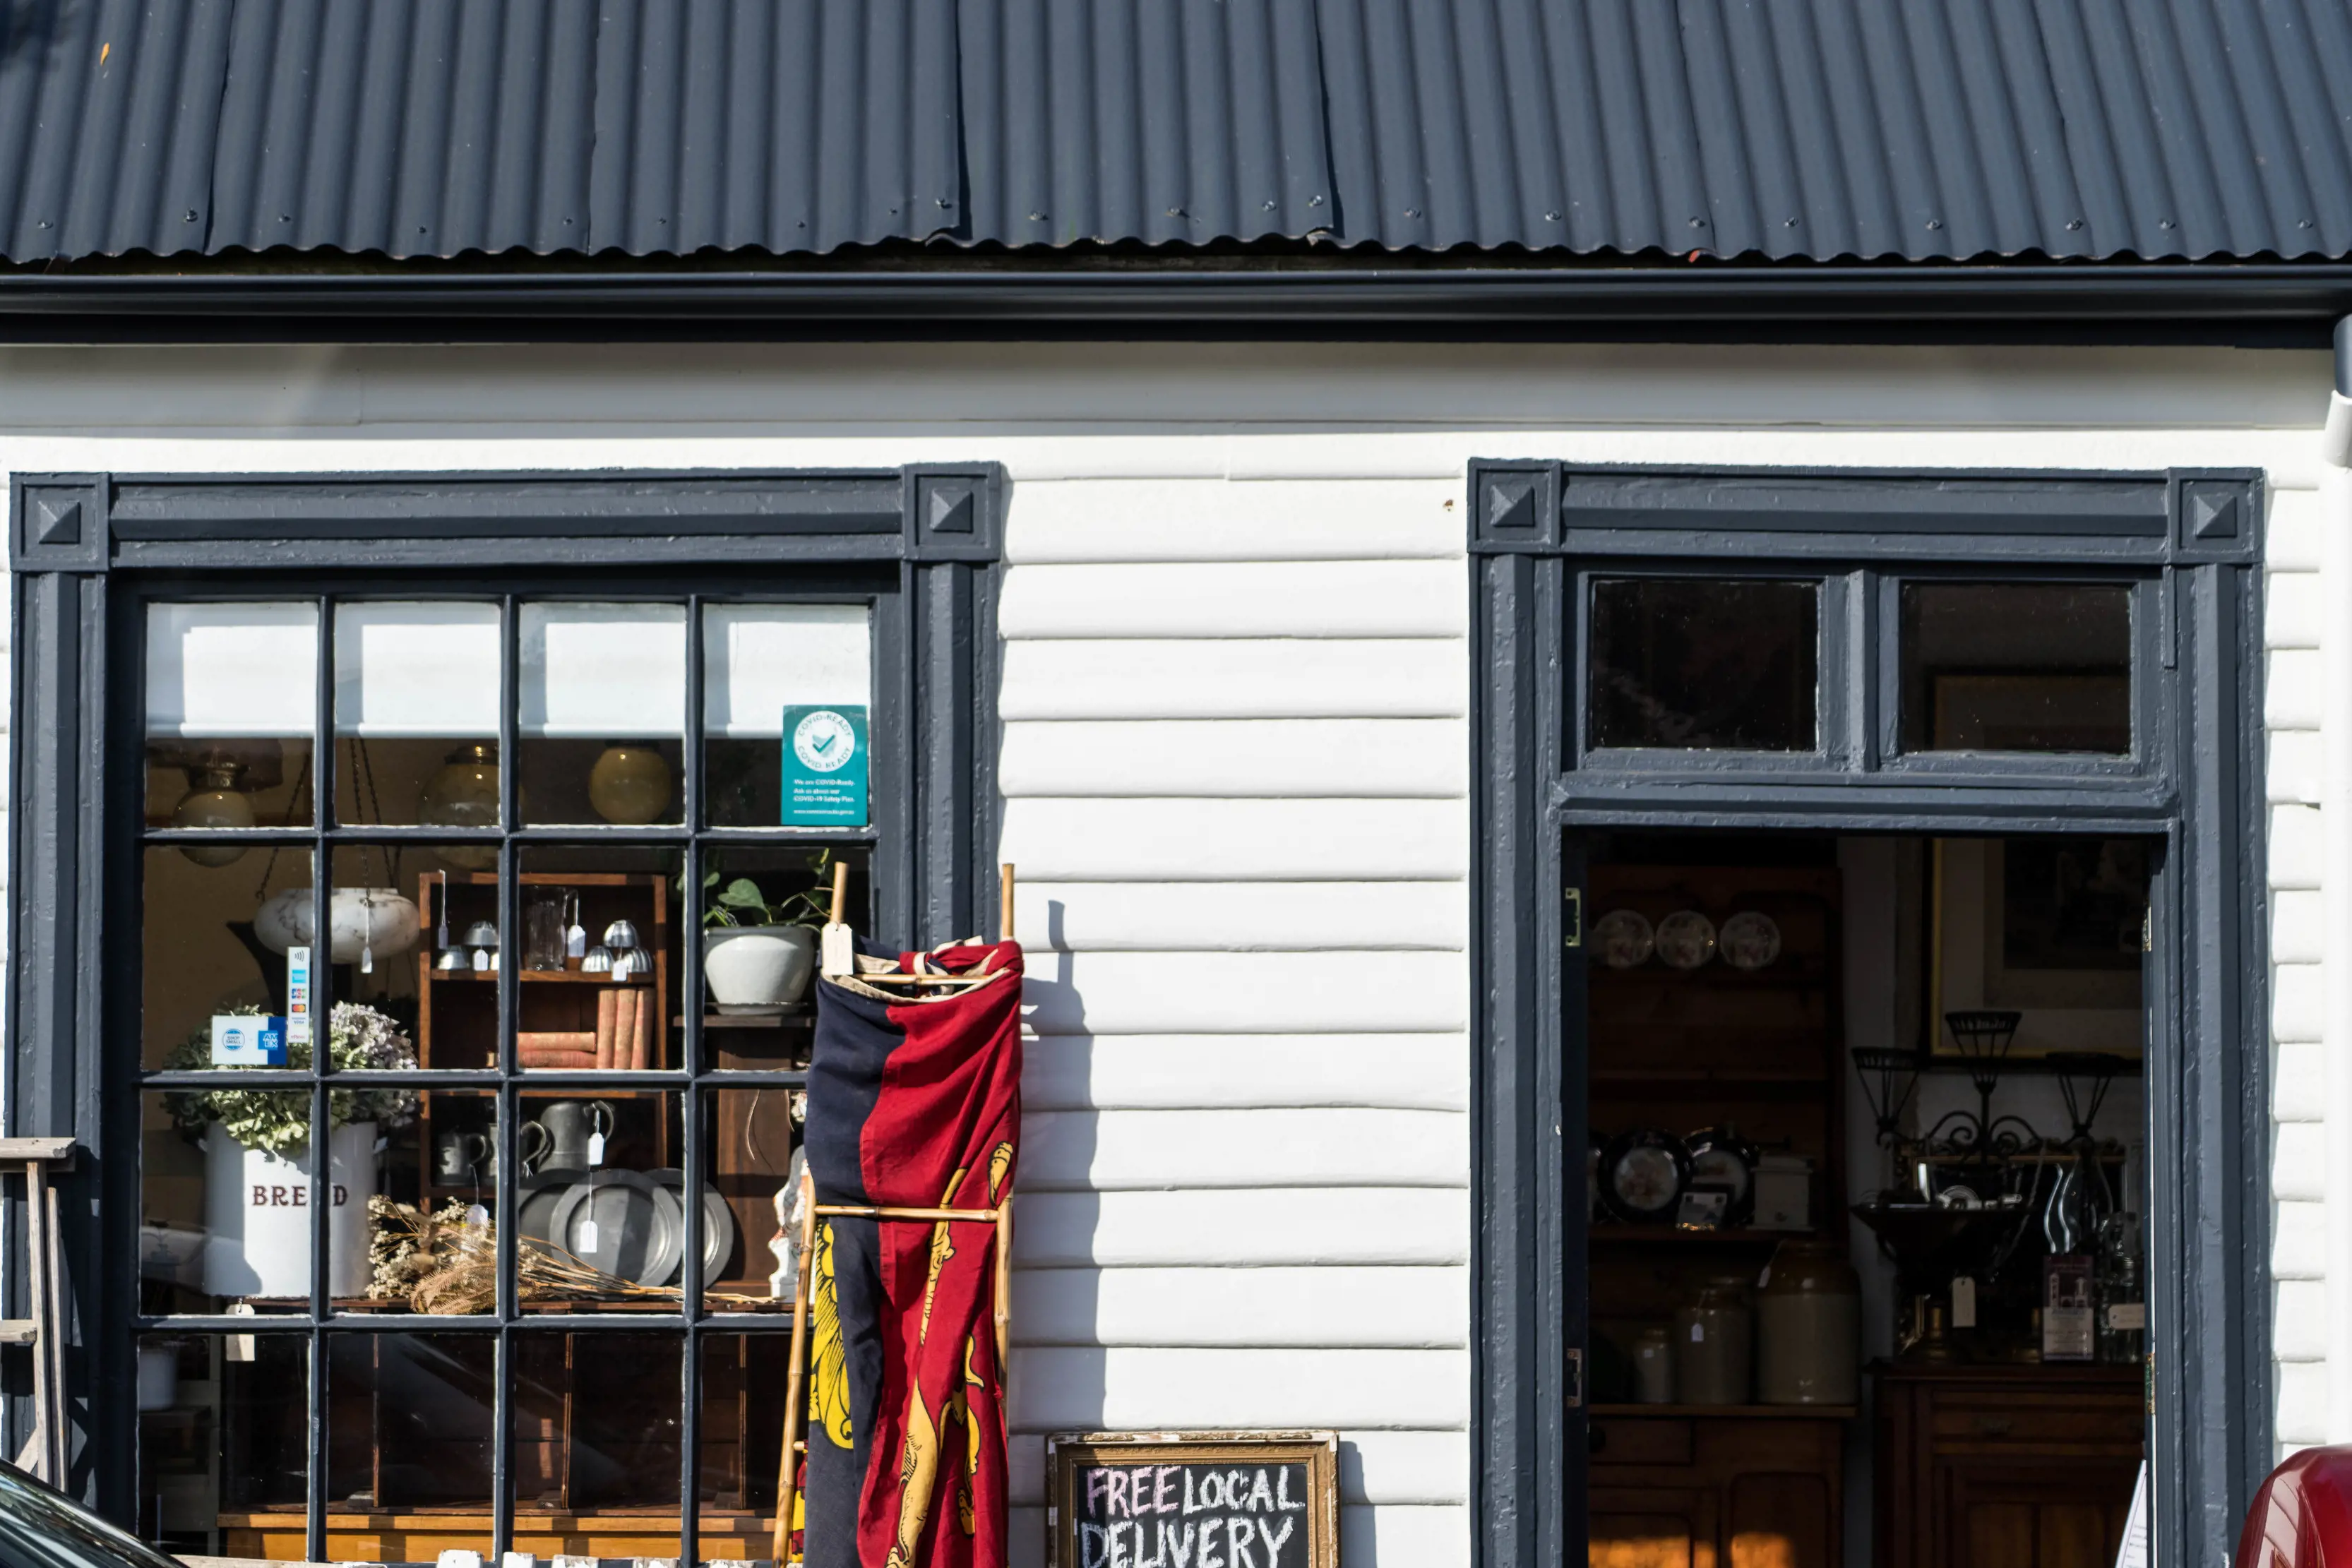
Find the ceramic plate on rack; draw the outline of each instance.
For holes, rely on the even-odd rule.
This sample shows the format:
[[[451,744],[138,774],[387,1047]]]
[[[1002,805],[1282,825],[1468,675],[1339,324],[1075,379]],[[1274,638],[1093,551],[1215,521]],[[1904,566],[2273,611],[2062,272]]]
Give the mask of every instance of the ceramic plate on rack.
[[[738,1231],[731,1212],[722,1196],[707,1187],[701,1192],[703,1242],[702,1281],[707,1286],[717,1277],[734,1249]],[[658,1186],[678,1197],[682,1217],[685,1172],[672,1166],[649,1173]],[[681,1230],[680,1256],[682,1260],[684,1237]]]
[[[682,1207],[675,1195],[639,1171],[601,1168],[570,1186],[555,1209],[551,1228],[553,1243],[600,1270],[640,1285],[665,1283],[677,1269],[682,1250]]]
[[[1776,922],[1759,911],[1743,911],[1728,917],[1720,930],[1719,946],[1725,962],[1735,968],[1748,972],[1763,969],[1775,962],[1781,950],[1781,936]]]
[[[1672,968],[1695,971],[1714,958],[1718,936],[1711,920],[1696,911],[1685,910],[1668,915],[1656,927],[1655,945],[1658,956]]]
[[[1691,1161],[1682,1141],[1662,1131],[1643,1130],[1620,1134],[1602,1154],[1601,1165],[1603,1200],[1619,1218],[1631,1223],[1665,1224],[1670,1218],[1690,1180]]]
[[[1637,911],[1621,907],[1603,915],[1593,927],[1593,941],[1607,967],[1616,969],[1631,969],[1647,962],[1654,949],[1655,935],[1650,921]]]

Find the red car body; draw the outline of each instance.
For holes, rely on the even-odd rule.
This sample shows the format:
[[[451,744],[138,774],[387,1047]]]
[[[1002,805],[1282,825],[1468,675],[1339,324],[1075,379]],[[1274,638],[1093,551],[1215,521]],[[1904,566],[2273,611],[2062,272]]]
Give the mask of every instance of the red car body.
[[[2263,1482],[2250,1507],[2234,1559],[2234,1568],[2352,1568],[2352,1446],[2306,1448],[2281,1463]]]

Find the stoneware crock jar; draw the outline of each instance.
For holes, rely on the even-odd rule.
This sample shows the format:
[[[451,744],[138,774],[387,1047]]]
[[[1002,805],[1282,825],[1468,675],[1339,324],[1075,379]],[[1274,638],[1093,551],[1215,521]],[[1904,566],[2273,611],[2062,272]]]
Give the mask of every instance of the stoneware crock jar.
[[[1678,1402],[1686,1405],[1741,1405],[1750,1402],[1753,1322],[1742,1278],[1727,1276],[1712,1280],[1701,1289],[1695,1301],[1677,1311],[1675,1326],[1675,1379]]]
[[[1759,1402],[1776,1405],[1853,1405],[1858,1398],[1859,1277],[1835,1249],[1820,1241],[1781,1242],[1767,1270],[1757,1296],[1757,1381]]]

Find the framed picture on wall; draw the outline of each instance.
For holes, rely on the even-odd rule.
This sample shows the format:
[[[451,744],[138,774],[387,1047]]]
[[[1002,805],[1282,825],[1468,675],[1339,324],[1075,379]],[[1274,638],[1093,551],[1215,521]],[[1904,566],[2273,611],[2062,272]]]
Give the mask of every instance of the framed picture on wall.
[[[2150,845],[2141,839],[2038,835],[2003,839],[1942,839],[1934,841],[1929,872],[1928,1013],[1932,1051],[1948,1054],[1956,1051],[1942,1020],[1948,1011],[2011,1009],[2023,1014],[2011,1053],[2029,1056],[2054,1051],[2098,1051],[2138,1056],[2143,1049],[2142,967],[2148,901]]]

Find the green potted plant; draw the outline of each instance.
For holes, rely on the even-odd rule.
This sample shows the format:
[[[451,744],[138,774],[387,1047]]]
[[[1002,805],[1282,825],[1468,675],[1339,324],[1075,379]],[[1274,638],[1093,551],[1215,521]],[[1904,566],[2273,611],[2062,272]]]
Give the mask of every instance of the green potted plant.
[[[714,862],[706,873],[703,884],[703,966],[709,1003],[721,1013],[769,1013],[798,1002],[805,992],[814,967],[817,931],[829,916],[823,891],[832,852],[819,850],[810,859],[813,884],[772,904],[758,884],[747,877],[730,877]]]
[[[206,1169],[203,1275],[205,1292],[223,1297],[306,1295],[310,1290],[311,1172],[310,1090],[268,1087],[270,1069],[255,1068],[256,1085],[169,1092],[163,1104],[178,1130],[205,1151]],[[367,1201],[375,1192],[379,1134],[413,1119],[417,1101],[413,1089],[376,1087],[332,1089],[328,1096],[330,1289],[334,1295],[362,1295],[368,1279]],[[326,1026],[329,1059],[338,1071],[414,1069],[417,1063],[413,1043],[392,1018],[362,1003],[335,1005]],[[194,1033],[165,1057],[167,1071],[212,1070],[210,1027]],[[300,1042],[288,1045],[288,1067],[299,1070],[311,1066],[313,1046]]]

